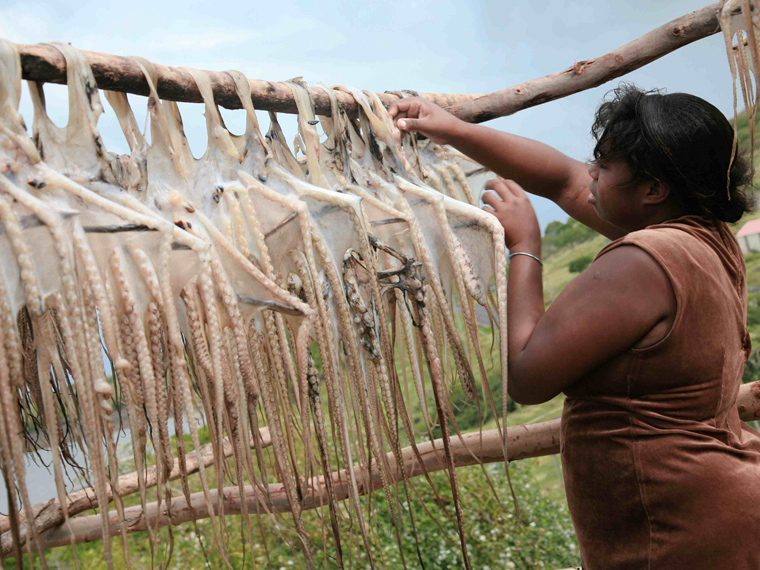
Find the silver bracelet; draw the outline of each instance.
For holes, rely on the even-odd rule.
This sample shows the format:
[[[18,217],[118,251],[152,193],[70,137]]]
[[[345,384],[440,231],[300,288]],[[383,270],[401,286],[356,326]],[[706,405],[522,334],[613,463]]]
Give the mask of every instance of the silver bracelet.
[[[507,259],[511,261],[511,258],[518,255],[524,255],[529,257],[535,260],[543,267],[543,263],[540,258],[532,254],[525,252],[514,252],[509,255]]]

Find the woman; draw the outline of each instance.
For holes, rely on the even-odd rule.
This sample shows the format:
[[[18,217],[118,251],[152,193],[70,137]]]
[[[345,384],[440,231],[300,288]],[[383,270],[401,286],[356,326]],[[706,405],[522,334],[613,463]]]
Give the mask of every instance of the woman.
[[[746,272],[739,246],[725,223],[737,221],[752,205],[746,192],[750,177],[745,160],[733,157],[733,129],[724,116],[710,104],[692,95],[647,93],[631,86],[621,86],[598,109],[592,131],[597,143],[590,167],[538,142],[463,122],[423,99],[400,100],[389,109],[401,131],[418,131],[437,143],[448,143],[509,180],[490,181],[482,201],[503,225],[511,262],[508,299],[509,395],[520,404],[538,404],[564,392],[567,396],[562,419],[561,450],[568,501],[586,569],[760,569],[760,436],[741,422],[734,404],[751,343],[746,328]],[[531,205],[522,187],[554,201],[573,217],[615,241],[602,250],[588,269],[572,281],[545,313],[542,292],[540,231]]]

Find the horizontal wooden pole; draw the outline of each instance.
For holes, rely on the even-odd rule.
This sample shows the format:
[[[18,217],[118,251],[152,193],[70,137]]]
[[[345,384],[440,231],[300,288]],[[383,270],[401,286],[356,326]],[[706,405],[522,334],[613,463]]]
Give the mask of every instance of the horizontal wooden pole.
[[[131,93],[147,96],[149,92],[148,84],[135,58],[81,50],[90,65],[99,89]],[[23,79],[41,82],[66,83],[66,62],[61,52],[52,45],[46,44],[27,45],[16,44],[21,57]],[[201,95],[191,74],[186,69],[154,63],[157,74],[157,93],[163,99],[184,102],[202,102]],[[255,109],[292,113],[297,112],[292,90],[283,82],[249,79]],[[209,76],[216,104],[233,110],[242,108],[232,77],[224,72],[206,71]],[[442,107],[448,107],[469,99],[477,98],[482,95],[469,95],[420,93]],[[331,115],[329,97],[322,89],[311,87],[309,91],[317,114]],[[356,100],[349,93],[337,91],[336,96],[348,113],[357,112]],[[386,106],[399,98],[398,94],[382,93],[378,96]]]
[[[420,95],[449,110],[462,119],[471,122],[483,122],[601,85],[641,67],[681,47],[720,31],[718,17],[723,4],[722,0],[670,22],[619,48],[600,57],[576,62],[563,71],[522,83],[488,95],[424,93]],[[91,67],[99,88],[148,96],[149,87],[135,58],[81,50]],[[54,46],[45,44],[28,45],[16,44],[21,56],[23,78],[34,81],[58,83],[66,83],[66,66],[64,57]],[[157,72],[157,92],[162,99],[186,102],[202,102],[200,93],[190,73],[183,68],[154,64]],[[284,82],[250,79],[254,107],[263,110],[291,113],[297,112],[292,92]],[[217,104],[230,109],[242,108],[232,78],[224,72],[207,71]],[[322,89],[311,87],[309,91],[317,113],[328,116],[331,112],[329,98]],[[358,105],[350,94],[338,90],[336,96],[348,113],[355,113]],[[377,94],[386,107],[399,98],[398,93],[386,92]]]
[[[189,505],[185,497],[173,498],[170,517],[163,502],[160,513],[156,502],[149,504],[144,517],[140,506],[124,509],[128,533],[142,531],[150,527],[182,524],[188,521],[208,518],[209,513],[202,493],[193,493]],[[559,453],[560,418],[538,424],[513,426],[508,431],[510,461]],[[451,441],[455,465],[461,467],[482,463],[504,462],[502,443],[497,430],[490,430],[485,432],[465,434],[462,441],[456,438]],[[266,508],[273,512],[289,512],[289,506],[283,485],[278,483],[269,485],[268,497],[263,495],[255,488],[246,485],[242,498],[236,486],[223,489],[225,512],[231,514],[241,513],[244,500],[249,511]],[[423,462],[419,462],[411,447],[402,449],[402,458],[408,478],[446,468],[441,439],[417,445]],[[760,420],[760,381],[741,386],[737,400],[737,409],[742,421]],[[70,525],[77,543],[89,542],[102,539],[101,520],[98,515],[71,518]],[[327,496],[323,476],[311,480],[306,488],[301,510],[313,509],[326,504]],[[63,524],[53,528],[40,529],[42,545],[45,549],[70,544],[69,531]],[[355,467],[360,494],[367,494],[381,488],[382,484],[378,471]],[[342,501],[349,497],[347,471],[343,470],[332,474],[337,498]],[[388,453],[387,459],[391,473],[391,484],[401,481],[402,475],[394,456]],[[109,515],[111,522],[110,535],[114,536],[120,533],[117,513],[113,510]],[[11,554],[11,548],[6,551],[5,538],[9,537],[7,532],[3,539],[3,550],[5,557]],[[217,490],[211,490],[211,503],[216,508]]]
[[[173,498],[171,513],[166,512],[166,503],[162,504],[160,512],[156,503],[149,504],[144,517],[140,506],[124,509],[128,533],[146,530],[148,525],[155,526],[177,525],[188,521],[208,518],[209,513],[202,493],[193,493],[189,505],[184,497]],[[560,429],[560,418],[537,424],[515,426],[508,429],[508,443],[509,461],[559,453]],[[502,442],[497,429],[463,435],[462,441],[456,438],[450,441],[456,467],[470,466],[479,463],[504,462]],[[228,487],[223,490],[225,513],[234,514],[241,513],[243,500],[250,512],[266,507],[273,512],[290,512],[283,484],[270,484],[268,496],[264,496],[258,489],[246,485],[242,498],[237,487]],[[402,458],[408,478],[445,469],[442,440],[419,443],[420,462],[410,446],[402,450]],[[741,386],[737,400],[737,409],[743,422],[760,419],[760,381]],[[76,543],[96,541],[102,539],[101,520],[98,514],[71,519],[70,523]],[[326,505],[327,495],[323,476],[311,480],[305,491],[302,503],[302,511]],[[368,494],[382,487],[379,471],[355,467],[360,494]],[[45,549],[70,544],[69,531],[62,525],[41,534],[42,545]],[[337,500],[346,500],[349,496],[347,472],[343,470],[332,474]],[[392,453],[387,455],[391,476],[390,485],[402,481],[402,473]],[[111,524],[110,533],[113,537],[120,533],[117,515],[114,510],[110,515]],[[212,490],[211,503],[216,508],[218,495]]]
[[[554,100],[598,86],[631,72],[679,48],[720,31],[719,17],[724,1],[720,1],[690,13],[672,21],[617,49],[599,57],[576,62],[565,70],[510,87],[506,89],[452,106],[448,110],[465,121],[478,123],[509,115],[521,110]]]
[[[741,420],[747,422],[760,420],[760,381],[756,381],[748,384],[743,384],[740,388],[737,398],[737,409]]]
[[[31,507],[39,534],[64,523],[64,515],[59,500],[56,498]],[[94,489],[86,488],[67,495],[67,509],[70,517],[99,506]],[[207,467],[214,463],[212,444],[205,444],[195,451],[188,453],[185,458],[186,472],[191,475],[200,469],[200,463]],[[121,475],[118,480],[120,496],[124,497],[139,491],[137,472]],[[0,520],[0,550],[5,556],[12,552],[12,541],[9,518],[4,516]],[[145,473],[145,488],[151,488],[157,484],[157,466],[150,466]],[[268,428],[264,427],[259,430],[263,448],[271,446],[271,437]],[[169,481],[178,480],[181,476],[179,460],[175,458],[169,477]],[[22,544],[26,542],[27,532],[23,509],[19,514]],[[233,446],[226,438],[223,443],[223,454],[227,458],[233,454]],[[113,499],[112,487],[107,485],[109,500]]]
[[[146,530],[151,527],[181,524],[188,521],[208,518],[209,514],[203,492],[192,494],[190,504],[182,497],[173,498],[170,516],[163,502],[159,511],[157,503],[148,504],[144,517],[141,506],[124,509],[128,533]],[[559,450],[559,419],[527,426],[516,426],[508,429],[510,461],[555,453]],[[497,429],[463,435],[464,444],[455,437],[450,443],[457,467],[477,464],[476,456],[482,463],[504,462],[502,442]],[[250,485],[245,486],[242,498],[237,487],[228,487],[223,490],[225,515],[242,513],[242,502],[245,501],[249,512],[264,511],[264,506],[273,512],[289,512],[290,508],[283,484],[269,484],[269,497]],[[402,458],[409,478],[444,469],[448,463],[444,460],[442,439],[421,443],[417,446],[422,458],[422,463],[418,462],[411,447],[402,449]],[[70,524],[76,543],[102,540],[101,519],[99,514],[70,519]],[[302,511],[328,504],[323,476],[311,480],[304,492]],[[355,467],[359,494],[367,494],[381,488],[382,484],[378,471]],[[39,534],[44,549],[71,544],[69,532],[64,525]],[[349,498],[349,484],[346,470],[342,470],[332,474],[337,499],[342,500]],[[390,467],[390,485],[402,480],[401,470],[392,453],[386,457]],[[110,532],[113,537],[120,533],[116,511],[109,514],[111,523]],[[218,508],[217,490],[211,490],[211,503],[214,509]]]

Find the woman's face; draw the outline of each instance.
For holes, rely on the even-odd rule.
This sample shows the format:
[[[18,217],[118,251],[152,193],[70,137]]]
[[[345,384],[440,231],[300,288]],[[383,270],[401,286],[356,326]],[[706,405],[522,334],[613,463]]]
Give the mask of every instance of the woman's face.
[[[588,202],[593,206],[600,218],[616,226],[626,230],[636,229],[641,212],[641,191],[646,189],[647,183],[630,184],[633,174],[632,170],[624,160],[615,160],[610,162],[596,161],[590,163],[588,171],[592,179],[589,185],[589,191]]]

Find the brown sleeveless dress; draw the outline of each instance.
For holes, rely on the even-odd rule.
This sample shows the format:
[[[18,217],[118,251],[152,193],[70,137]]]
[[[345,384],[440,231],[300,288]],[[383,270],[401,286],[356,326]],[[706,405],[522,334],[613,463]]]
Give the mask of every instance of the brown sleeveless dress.
[[[751,341],[746,330],[746,272],[740,248],[727,226],[692,215],[629,234],[605,247],[597,257],[621,245],[638,245],[660,264],[671,281],[677,302],[677,314],[667,337],[647,348],[626,350],[568,388],[562,419],[561,449],[567,495],[585,570],[651,569],[760,570],[760,435],[740,421],[735,403]]]

